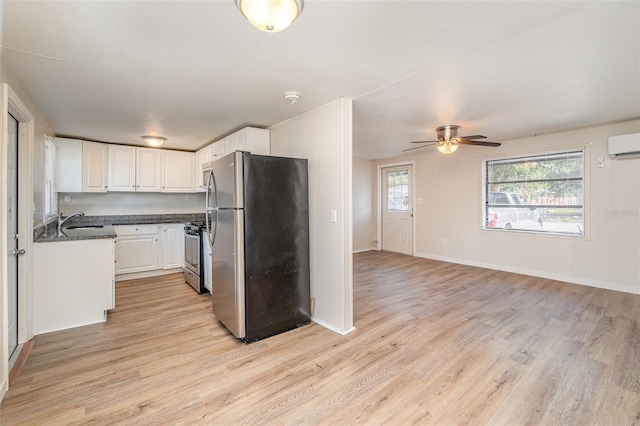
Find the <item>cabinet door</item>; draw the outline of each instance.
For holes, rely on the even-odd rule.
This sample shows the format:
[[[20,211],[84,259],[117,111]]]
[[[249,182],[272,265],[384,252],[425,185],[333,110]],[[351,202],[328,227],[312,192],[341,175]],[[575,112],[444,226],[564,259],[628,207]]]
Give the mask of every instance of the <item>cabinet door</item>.
[[[216,160],[226,155],[227,151],[226,150],[226,144],[225,139],[218,141],[210,145],[209,146],[209,160]]]
[[[224,140],[224,146],[225,154],[231,153],[236,151],[238,149],[237,144],[237,135],[235,132],[234,134],[227,136]]]
[[[180,268],[184,266],[184,225],[180,224],[168,224],[162,225],[163,253],[162,251],[163,269],[167,269]]]
[[[135,147],[108,144],[108,162],[109,166],[108,179],[108,191],[122,191],[124,192],[135,191],[135,156],[136,154]]]
[[[266,129],[262,129],[250,127],[243,129],[245,137],[245,145],[244,149],[254,154],[265,155],[270,155],[270,131]]]
[[[107,144],[87,141],[83,141],[83,192],[107,192],[107,187],[108,151]]]
[[[162,192],[187,192],[191,193],[195,192],[195,177],[194,172],[195,156],[193,152],[173,151],[165,150],[163,153],[163,160],[162,179],[163,181]]]
[[[158,238],[157,234],[149,235],[122,236],[117,238],[115,252],[116,256],[115,269],[115,275],[119,274],[158,270]]]
[[[136,173],[135,190],[141,192],[161,192],[161,179],[162,165],[161,161],[162,155],[162,151],[150,148],[136,148]]]
[[[209,161],[209,155],[210,151],[208,146],[203,148],[195,153],[195,187],[196,191],[201,192],[205,192],[205,184],[203,176],[202,169],[203,164]]]
[[[82,192],[83,177],[82,176],[83,144],[82,140],[63,138],[55,138],[55,143],[57,148],[56,167],[56,178],[57,192],[73,192],[78,193]]]

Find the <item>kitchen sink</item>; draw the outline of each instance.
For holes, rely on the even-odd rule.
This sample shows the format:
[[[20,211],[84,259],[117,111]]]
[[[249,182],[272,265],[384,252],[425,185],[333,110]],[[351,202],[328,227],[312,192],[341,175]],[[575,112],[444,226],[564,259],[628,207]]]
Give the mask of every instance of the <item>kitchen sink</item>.
[[[92,229],[103,228],[104,226],[105,225],[100,225],[96,224],[98,225],[74,225],[63,228],[63,232],[65,230],[73,230]]]

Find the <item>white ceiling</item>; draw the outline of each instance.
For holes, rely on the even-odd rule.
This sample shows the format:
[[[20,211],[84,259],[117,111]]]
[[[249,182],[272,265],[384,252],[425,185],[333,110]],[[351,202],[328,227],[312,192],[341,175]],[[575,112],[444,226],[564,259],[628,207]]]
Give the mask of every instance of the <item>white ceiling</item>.
[[[248,124],[265,128],[341,97],[354,99],[354,157],[383,158],[398,155],[412,140],[433,139],[435,127],[445,124],[462,125],[461,134],[483,134],[498,141],[631,119],[640,118],[640,2],[541,2],[319,1],[307,0],[302,16],[287,30],[270,35],[253,28],[241,15],[231,0],[219,1],[70,1],[4,1],[3,59],[58,135],[116,143],[141,144],[140,135],[155,134],[169,138],[166,148],[195,150]],[[300,91],[301,101],[292,105],[283,100],[284,91]]]

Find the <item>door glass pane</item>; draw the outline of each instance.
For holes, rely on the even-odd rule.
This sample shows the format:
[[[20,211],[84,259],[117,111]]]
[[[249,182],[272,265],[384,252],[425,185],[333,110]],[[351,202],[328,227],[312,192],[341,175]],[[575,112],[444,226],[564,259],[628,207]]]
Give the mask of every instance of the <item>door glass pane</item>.
[[[387,172],[387,211],[408,211],[409,207],[408,199],[409,183],[408,170],[402,170],[398,171],[391,171]]]

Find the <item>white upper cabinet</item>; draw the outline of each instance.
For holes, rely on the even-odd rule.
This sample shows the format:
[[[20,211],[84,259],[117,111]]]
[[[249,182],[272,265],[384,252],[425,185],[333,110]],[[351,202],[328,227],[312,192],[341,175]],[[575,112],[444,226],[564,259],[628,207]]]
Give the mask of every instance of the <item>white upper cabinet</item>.
[[[82,173],[82,159],[83,155],[82,140],[63,138],[56,137],[55,142],[57,148],[56,167],[56,178],[57,192],[61,193],[65,192],[82,193],[82,184],[83,180]]]
[[[162,151],[150,148],[136,148],[136,191],[145,192],[161,192],[162,155]]]
[[[208,146],[201,149],[195,153],[195,190],[198,192],[205,192],[205,184],[203,181],[202,166],[206,163],[212,159],[209,157],[210,153],[209,146]]]
[[[236,142],[237,147],[236,149],[250,152],[253,154],[266,155],[270,155],[270,131],[266,129],[262,129],[250,127],[239,130]]]
[[[235,151],[247,151],[253,154],[270,155],[270,131],[266,129],[262,129],[251,127],[246,127],[230,135],[224,139],[225,155]]]
[[[120,145],[108,145],[108,162],[109,166],[108,179],[108,191],[135,191],[135,147]]]
[[[107,144],[87,141],[82,141],[82,148],[83,155],[82,162],[82,188],[83,192],[107,192],[107,183],[108,155]]]
[[[161,153],[163,152],[156,149],[117,145],[109,145],[108,149],[109,165],[109,172],[108,187],[109,191],[132,192],[130,191],[147,192],[161,192]]]
[[[246,127],[226,137],[203,148],[196,153],[196,186],[198,191],[204,191],[204,184],[201,180],[201,166],[208,161],[213,161],[238,150],[251,152],[253,154],[266,155],[270,155],[270,131],[267,129],[263,129],[251,127]],[[202,161],[199,161],[198,156],[200,154]]]
[[[237,141],[237,132],[228,136],[223,140],[224,142],[224,153],[223,155],[234,152],[238,150]]]
[[[208,146],[209,152],[209,161],[218,159],[222,157],[227,153],[226,148],[225,139],[221,140],[213,143]]]
[[[162,153],[162,192],[186,192],[191,193],[195,192],[195,153],[190,152],[163,150]]]

